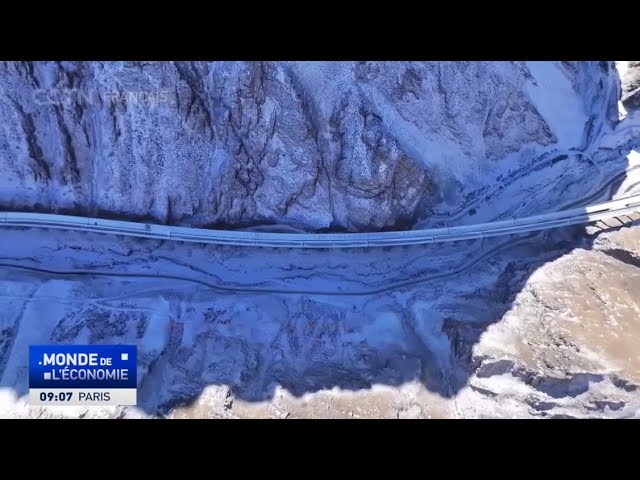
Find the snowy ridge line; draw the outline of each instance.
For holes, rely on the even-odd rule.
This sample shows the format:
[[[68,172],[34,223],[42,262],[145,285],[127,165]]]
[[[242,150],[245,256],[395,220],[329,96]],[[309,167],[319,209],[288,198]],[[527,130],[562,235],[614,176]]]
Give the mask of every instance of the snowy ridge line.
[[[472,225],[396,232],[305,234],[214,230],[73,216],[24,212],[0,212],[0,226],[49,228],[102,233],[158,239],[241,246],[297,248],[355,248],[437,243],[516,234],[585,223],[640,212],[640,194],[589,206],[545,214]]]

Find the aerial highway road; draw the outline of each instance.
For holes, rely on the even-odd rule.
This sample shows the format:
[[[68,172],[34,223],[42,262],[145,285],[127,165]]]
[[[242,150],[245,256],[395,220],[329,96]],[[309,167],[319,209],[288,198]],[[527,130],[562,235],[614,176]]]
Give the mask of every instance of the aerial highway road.
[[[0,212],[0,226],[62,229],[168,240],[239,246],[295,248],[358,248],[439,243],[525,233],[566,226],[590,223],[596,221],[640,212],[640,194],[593,205],[538,215],[471,225],[416,230],[363,233],[328,233],[324,234],[302,233],[284,233],[206,229],[63,215],[22,212]]]

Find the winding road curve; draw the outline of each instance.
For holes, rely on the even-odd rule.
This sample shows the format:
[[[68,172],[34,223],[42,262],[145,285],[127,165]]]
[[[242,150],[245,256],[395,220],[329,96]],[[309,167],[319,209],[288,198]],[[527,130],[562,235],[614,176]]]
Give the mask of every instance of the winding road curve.
[[[287,288],[243,286],[227,286],[192,277],[178,275],[160,274],[152,274],[90,270],[56,270],[45,268],[0,262],[0,268],[19,270],[66,278],[97,277],[128,278],[178,281],[202,286],[220,293],[243,294],[273,294],[333,296],[367,296],[380,294],[457,275],[473,267],[502,249],[508,246],[512,247],[520,243],[524,244],[535,235],[527,236],[516,242],[507,241],[500,244],[456,269],[435,274],[421,276],[417,278],[393,281],[377,287],[344,290]],[[141,292],[129,292],[117,299],[137,295]],[[62,303],[69,303],[68,298],[55,298]],[[154,292],[165,289],[155,289]],[[84,303],[84,299],[79,302]]]

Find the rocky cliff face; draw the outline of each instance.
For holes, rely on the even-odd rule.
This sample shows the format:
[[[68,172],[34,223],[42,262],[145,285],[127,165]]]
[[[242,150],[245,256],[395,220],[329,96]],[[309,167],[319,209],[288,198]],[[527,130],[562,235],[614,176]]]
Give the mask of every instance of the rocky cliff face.
[[[629,61],[628,64],[627,69],[622,79],[622,97],[621,99],[624,105],[628,109],[636,109],[640,107],[640,61]]]
[[[441,211],[456,208],[473,189],[545,152],[583,147],[588,140],[590,125],[604,113],[609,123],[616,122],[618,95],[604,95],[620,83],[613,62],[209,62],[5,62],[0,65],[0,205],[5,208],[141,218],[182,225],[238,227],[265,224],[284,224],[308,230],[362,231],[409,227],[437,207]]]

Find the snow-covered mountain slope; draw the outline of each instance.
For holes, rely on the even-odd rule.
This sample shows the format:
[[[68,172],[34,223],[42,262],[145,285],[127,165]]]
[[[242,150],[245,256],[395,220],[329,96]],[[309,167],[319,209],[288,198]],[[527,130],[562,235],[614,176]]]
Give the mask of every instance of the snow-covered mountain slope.
[[[0,417],[165,416],[179,417],[555,417],[638,417],[640,413],[640,360],[637,347],[640,276],[639,226],[607,232],[621,223],[613,221],[586,229],[580,227],[510,238],[401,248],[322,251],[237,248],[101,236],[97,234],[29,229],[3,229],[0,279]],[[42,407],[28,405],[28,345],[35,344],[137,344],[138,407]],[[42,269],[76,274],[55,275]],[[7,268],[6,263],[32,269]]]
[[[615,126],[620,88],[615,62],[55,62],[3,62],[0,71],[0,208],[136,217],[184,225],[236,227],[275,223],[310,230],[374,230],[409,227],[438,213],[455,212],[487,186],[548,156],[587,149],[597,135]]]
[[[522,235],[407,247],[336,250],[259,249],[151,240],[90,233],[6,227],[0,238],[0,417],[341,417],[638,417],[640,413],[640,363],[637,354],[640,224],[637,216],[584,227],[578,226]],[[273,222],[272,228],[373,230],[383,228],[467,223],[553,211],[635,194],[640,190],[640,112],[627,102],[627,110],[618,110],[622,86],[613,63],[307,63],[169,63],[3,63],[1,72],[0,205],[6,207],[145,217],[182,224],[239,226]],[[138,407],[36,407],[28,404],[28,344],[132,343],[138,346]],[[55,103],[52,94],[79,97],[66,104]],[[121,98],[141,89],[156,97]],[[632,62],[620,62],[625,68],[622,85],[627,85]]]

